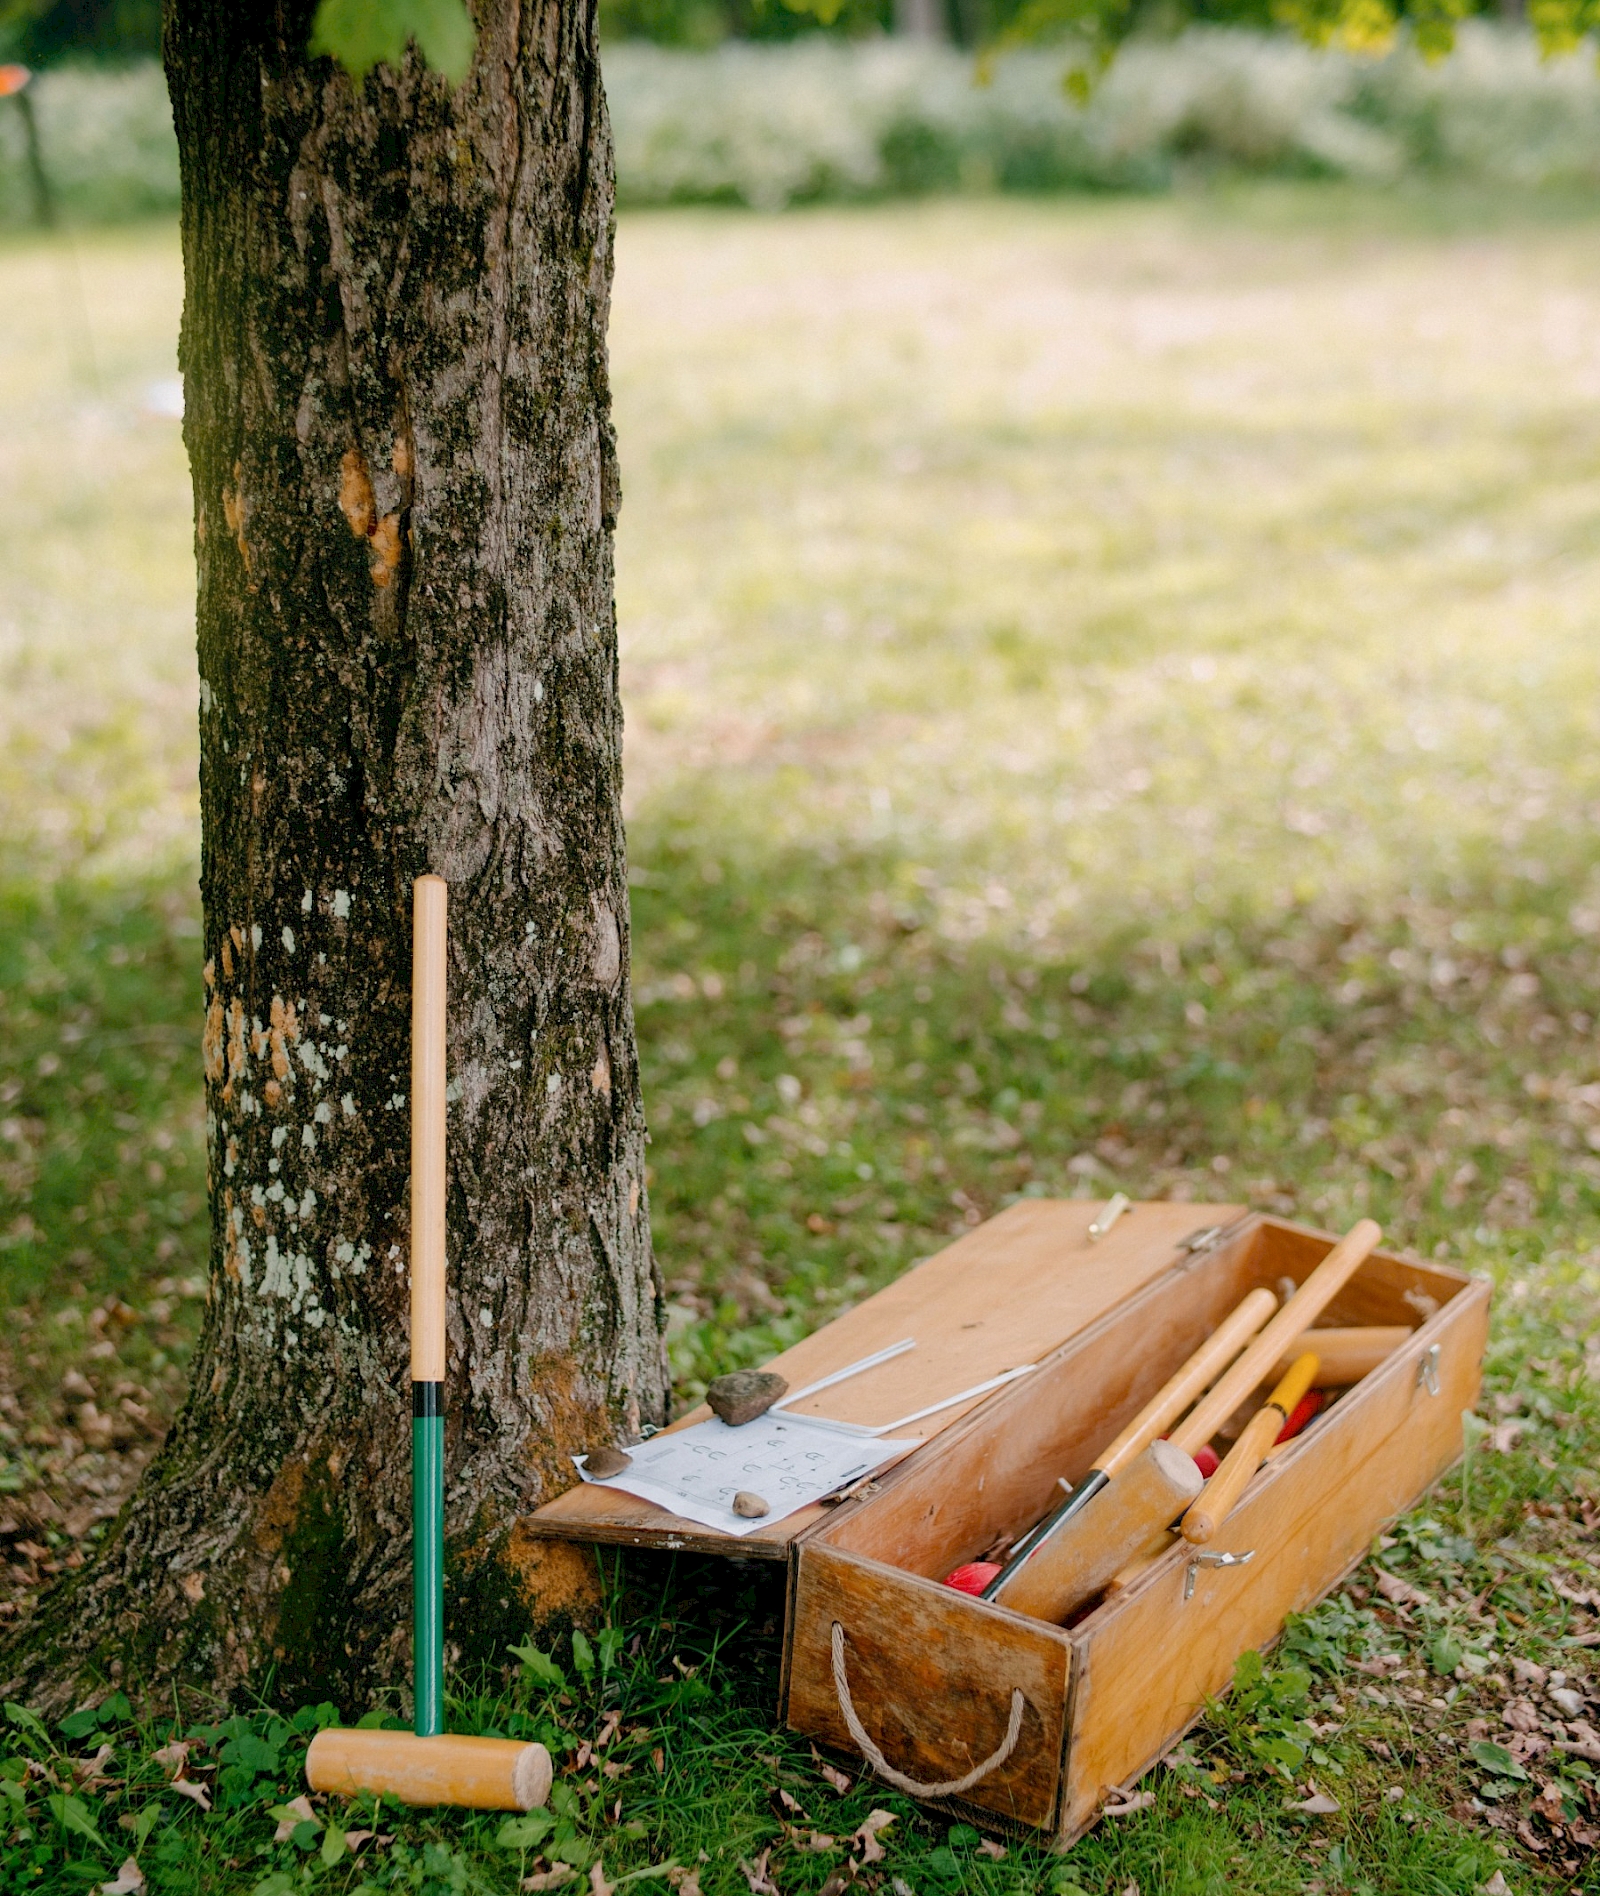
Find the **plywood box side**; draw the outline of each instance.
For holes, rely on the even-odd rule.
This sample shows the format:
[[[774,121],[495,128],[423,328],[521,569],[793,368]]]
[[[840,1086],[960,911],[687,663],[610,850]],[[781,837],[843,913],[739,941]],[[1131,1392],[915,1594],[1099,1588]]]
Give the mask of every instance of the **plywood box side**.
[[[1107,1789],[1130,1781],[1157,1759],[1212,1697],[1227,1687],[1238,1654],[1271,1642],[1290,1613],[1307,1609],[1362,1557],[1379,1528],[1412,1505],[1460,1455],[1463,1414],[1477,1399],[1487,1327],[1487,1288],[1465,1279],[1459,1292],[1392,1361],[1351,1391],[1310,1435],[1261,1473],[1207,1552],[1256,1552],[1247,1566],[1199,1571],[1192,1599],[1182,1598],[1191,1549],[1181,1544],[1124,1593],[1107,1602],[1073,1631],[1076,1681],[1060,1839],[1065,1846],[1094,1820]],[[1440,1345],[1438,1397],[1418,1381],[1418,1363],[1434,1342]]]
[[[963,1802],[1006,1821],[1037,1828],[1053,1824],[1061,1783],[1072,1644],[1065,1633],[854,1555],[813,1542],[798,1549],[785,1718],[790,1727],[838,1750],[866,1769],[838,1698],[832,1664],[832,1626],[843,1628],[847,1686],[860,1723],[892,1767],[927,1785],[955,1780],[992,1755],[1005,1739],[1014,1689],[1023,1692],[1024,1705],[1019,1742],[1007,1759],[966,1793]]]

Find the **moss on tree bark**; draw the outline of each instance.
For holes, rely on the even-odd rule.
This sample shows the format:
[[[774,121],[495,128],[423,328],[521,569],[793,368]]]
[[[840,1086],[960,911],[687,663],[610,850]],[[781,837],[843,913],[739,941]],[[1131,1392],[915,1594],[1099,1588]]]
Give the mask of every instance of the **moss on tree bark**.
[[[611,536],[618,495],[605,356],[613,176],[592,5],[481,0],[472,74],[456,89],[413,58],[360,83],[305,52],[310,6],[169,0],[165,51],[183,167],[185,433],[194,481],[203,827],[204,1029],[212,1221],[211,1292],[188,1400],[147,1478],[93,1563],[56,1590],[9,1643],[9,1692],[57,1702],[96,1674],[135,1686],[175,1675],[197,1685],[351,1701],[409,1660],[407,1258],[409,914],[412,877],[432,869],[452,885],[448,1497],[450,1565],[476,1634],[527,1618],[532,1565],[515,1520],[572,1480],[569,1453],[663,1413],[667,1383],[644,1189],[644,1131],[630,997]]]

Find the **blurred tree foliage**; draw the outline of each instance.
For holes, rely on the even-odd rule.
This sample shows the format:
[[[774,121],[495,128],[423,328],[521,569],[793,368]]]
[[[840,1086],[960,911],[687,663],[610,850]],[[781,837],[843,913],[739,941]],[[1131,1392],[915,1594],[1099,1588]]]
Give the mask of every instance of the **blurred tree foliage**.
[[[0,0],[0,54],[39,67],[71,55],[120,60],[159,56],[161,39],[161,0]]]

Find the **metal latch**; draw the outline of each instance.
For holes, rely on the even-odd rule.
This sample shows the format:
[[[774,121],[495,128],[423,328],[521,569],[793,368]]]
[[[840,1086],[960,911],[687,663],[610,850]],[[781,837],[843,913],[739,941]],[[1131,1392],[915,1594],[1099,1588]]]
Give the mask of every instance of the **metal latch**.
[[[1177,1248],[1185,1262],[1185,1268],[1193,1268],[1202,1257],[1215,1250],[1248,1223],[1253,1214],[1247,1211],[1226,1224],[1213,1224],[1196,1229],[1178,1242]]]
[[[1441,1346],[1437,1342],[1428,1348],[1419,1359],[1416,1380],[1417,1386],[1425,1389],[1430,1396],[1437,1397],[1441,1394],[1440,1368]]]
[[[1256,1549],[1252,1549],[1241,1553],[1200,1552],[1190,1559],[1186,1571],[1183,1598],[1186,1602],[1193,1597],[1196,1587],[1198,1571],[1202,1568],[1225,1568],[1241,1566],[1255,1558]]]

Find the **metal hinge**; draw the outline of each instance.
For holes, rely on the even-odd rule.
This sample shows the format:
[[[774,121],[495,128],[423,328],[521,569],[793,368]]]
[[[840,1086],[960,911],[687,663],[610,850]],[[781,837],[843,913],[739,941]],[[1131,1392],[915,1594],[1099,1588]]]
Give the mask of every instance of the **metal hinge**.
[[[1179,1241],[1177,1248],[1185,1257],[1191,1267],[1202,1257],[1218,1248],[1244,1226],[1254,1214],[1247,1211],[1225,1225],[1215,1224],[1199,1228]]]
[[[1256,1550],[1252,1549],[1241,1553],[1202,1552],[1190,1558],[1186,1571],[1183,1598],[1186,1602],[1193,1597],[1196,1587],[1198,1571],[1202,1568],[1226,1568],[1240,1566],[1254,1559]]]
[[[1428,1348],[1419,1359],[1416,1380],[1417,1386],[1425,1389],[1430,1396],[1437,1397],[1441,1394],[1440,1366],[1441,1358],[1441,1346],[1436,1342]]]

